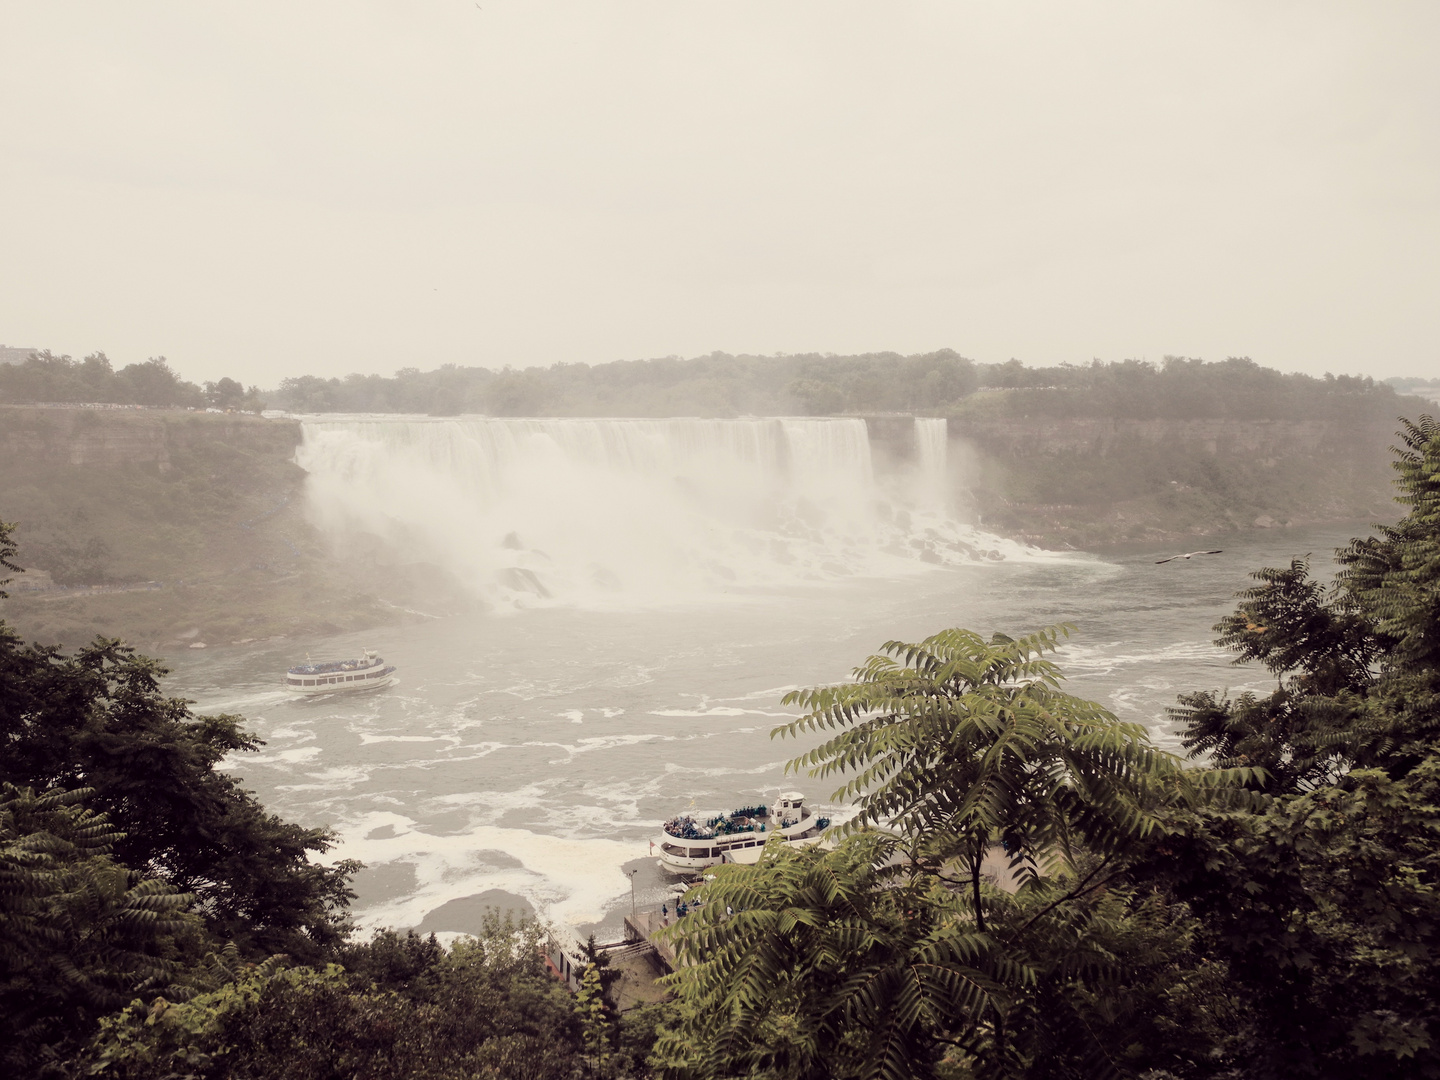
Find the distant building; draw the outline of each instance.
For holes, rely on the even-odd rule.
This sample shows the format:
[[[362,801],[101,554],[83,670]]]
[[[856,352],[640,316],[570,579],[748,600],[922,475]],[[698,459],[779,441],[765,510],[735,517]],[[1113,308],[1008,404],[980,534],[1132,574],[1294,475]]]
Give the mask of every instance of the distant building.
[[[0,342],[0,364],[23,364],[31,355],[39,350],[32,347],[21,347],[7,346]]]

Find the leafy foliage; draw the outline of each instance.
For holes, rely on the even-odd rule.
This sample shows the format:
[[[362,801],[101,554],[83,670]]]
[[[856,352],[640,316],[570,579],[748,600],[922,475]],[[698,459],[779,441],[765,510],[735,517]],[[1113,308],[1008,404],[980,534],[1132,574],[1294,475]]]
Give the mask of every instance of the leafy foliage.
[[[888,842],[877,834],[860,834],[833,851],[794,851],[773,840],[755,867],[725,867],[695,893],[697,906],[672,931],[681,966],[672,981],[684,1009],[682,1025],[662,1033],[656,1052],[676,1076],[712,1077],[758,1075],[790,1078],[929,1075],[942,1057],[944,1033],[959,1020],[984,1013],[1001,980],[1022,981],[1025,973],[996,956],[992,942],[977,931],[962,902],[929,877],[897,875],[884,865]]]
[[[991,842],[1002,843],[1015,873],[1033,881],[1041,866],[1073,861],[1078,850],[1111,853],[1147,836],[1157,825],[1154,808],[1185,785],[1178,762],[1150,746],[1143,727],[1122,723],[1098,705],[1061,692],[1059,668],[1044,657],[1070,628],[1058,626],[1016,639],[998,633],[988,642],[966,629],[945,630],[917,644],[891,641],[854,672],[856,682],[792,692],[782,700],[806,711],[775,734],[786,736],[838,728],[841,732],[787,764],[787,770],[807,769],[814,775],[854,774],[831,798],[856,800],[856,813],[845,829],[879,824],[899,831],[913,861],[936,867],[957,858],[974,886],[980,930],[985,928],[978,895],[981,862]]]
[[[1365,724],[1361,702],[1375,678],[1373,669],[1387,645],[1356,600],[1337,583],[1326,589],[1311,577],[1308,558],[1294,559],[1286,569],[1263,568],[1250,575],[1262,584],[1239,593],[1240,607],[1217,624],[1218,643],[1236,652],[1235,664],[1259,662],[1279,678],[1278,690],[1262,698],[1248,692],[1231,702],[1206,691],[1182,695],[1174,715],[1186,726],[1185,745],[1195,755],[1207,755],[1218,768],[1259,767],[1265,777],[1259,786],[1272,793],[1289,793],[1334,783],[1343,775],[1355,755]]]
[[[53,355],[48,349],[32,353],[22,365],[0,365],[0,402],[74,402],[124,404],[158,407],[204,407],[259,409],[264,406],[255,387],[247,391],[233,379],[223,378],[217,383],[206,383],[204,390],[180,378],[163,356],[128,365],[116,371],[103,351],[94,353],[77,362],[67,355]]]
[[[19,550],[13,538],[13,532],[16,527],[15,523],[0,522],[0,571],[22,572],[22,568],[12,561]],[[8,596],[4,589],[0,588],[0,599]],[[0,582],[0,586],[8,583],[11,578],[2,578]]]
[[[284,951],[305,960],[340,941],[347,927],[348,880],[358,865],[347,861],[328,867],[309,860],[331,846],[330,833],[289,824],[268,813],[233,778],[215,768],[228,753],[254,751],[261,743],[233,716],[192,717],[186,701],[162,696],[158,685],[166,669],[117,641],[102,639],[68,657],[54,647],[26,646],[0,623],[0,777],[35,788],[90,789],[89,803],[118,829],[112,851],[118,862],[192,895],[209,931],[258,957]]]
[[[580,1062],[580,1025],[570,997],[560,985],[539,972],[535,924],[515,924],[495,917],[476,939],[461,939],[448,953],[430,941],[387,933],[346,953],[354,971],[332,964],[320,969],[261,966],[216,989],[183,1002],[137,1003],[105,1021],[81,1062],[90,1076],[156,1080],[181,1074],[199,1078],[282,1077],[304,1080],[345,1076],[400,1076],[422,1080],[459,1080],[472,1077],[514,1077],[520,1080],[570,1080]],[[366,977],[384,971],[385,980]]]
[[[1385,643],[1389,668],[1440,672],[1440,423],[1426,414],[1416,424],[1403,420],[1402,447],[1396,449],[1397,484],[1401,492],[1396,501],[1410,508],[1405,518],[1395,526],[1378,526],[1378,536],[1355,540],[1338,554],[1341,584],[1374,621],[1378,637]]]
[[[1131,882],[1133,860],[1169,834],[1168,812],[1200,804],[1250,772],[1187,775],[1176,760],[1150,746],[1142,728],[1121,723],[1095,704],[1062,693],[1057,665],[1045,658],[1068,628],[1058,627],[1016,639],[948,629],[919,643],[891,642],[855,671],[856,682],[795,692],[784,699],[805,712],[774,734],[791,737],[838,729],[838,733],[787,765],[817,775],[852,774],[832,798],[854,798],[856,810],[834,850],[793,851],[773,840],[755,867],[723,866],[695,893],[699,907],[671,930],[682,965],[672,979],[681,1003],[681,1023],[663,1035],[655,1051],[674,1076],[903,1077],[951,1075],[1116,1075],[1130,1046],[1176,1058],[1181,1025],[1150,1022],[1157,1000],[1177,984],[1212,988],[1217,974],[1178,975],[1202,964],[1192,956],[1193,928],[1187,912]],[[1176,1012],[1202,1013],[1203,993]]]
[[[89,790],[54,791],[39,795],[6,782],[0,788],[0,1062],[8,1075],[25,1075],[81,1036],[104,1013],[119,1007],[134,994],[165,990],[178,975],[183,945],[199,940],[199,922],[186,911],[192,898],[156,878],[145,879],[115,861],[110,853],[120,835],[103,816],[83,807]]]
[[[1225,961],[1246,1023],[1222,1049],[1252,1076],[1440,1076],[1440,995],[1435,978],[1440,912],[1440,786],[1440,728],[1437,724],[1435,597],[1440,596],[1440,486],[1440,425],[1425,417],[1405,425],[1396,464],[1405,519],[1339,551],[1336,585],[1322,592],[1301,563],[1255,575],[1264,584],[1242,595],[1240,609],[1216,628],[1241,661],[1260,660],[1281,679],[1269,697],[1221,701],[1213,695],[1188,695],[1179,714],[1188,724],[1187,743],[1219,764],[1240,761],[1264,766],[1275,797],[1252,814],[1207,810],[1179,822],[1168,844],[1175,857],[1155,864],[1154,874],[1200,915],[1208,951]]]
[[[1242,603],[1236,613],[1222,619],[1215,629],[1219,634],[1218,643],[1236,652],[1235,664],[1258,662],[1288,682],[1296,693],[1334,695],[1344,690],[1362,691],[1373,682],[1373,664],[1386,650],[1387,639],[1377,637],[1375,625],[1362,612],[1356,599],[1337,585],[1327,589],[1311,577],[1308,557],[1293,559],[1287,569],[1262,568],[1250,575],[1262,584],[1239,593]]]

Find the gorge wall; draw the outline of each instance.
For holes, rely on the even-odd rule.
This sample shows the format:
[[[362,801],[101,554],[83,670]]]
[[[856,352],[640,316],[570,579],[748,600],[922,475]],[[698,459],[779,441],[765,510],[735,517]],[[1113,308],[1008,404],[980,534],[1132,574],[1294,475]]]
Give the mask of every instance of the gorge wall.
[[[0,603],[0,614],[27,638],[75,645],[99,633],[126,638],[152,652],[310,631],[331,631],[384,621],[389,612],[332,570],[327,552],[304,515],[304,472],[293,460],[301,429],[296,421],[187,411],[0,406],[0,518],[17,523],[18,564],[27,569],[7,587],[11,598]]]
[[[202,413],[183,410],[17,406],[0,406],[0,453],[6,461],[23,467],[69,465],[94,469],[147,467],[164,474],[174,467],[176,457],[204,452],[212,446],[224,446],[243,454],[285,458],[292,455],[301,435],[298,422],[290,420],[267,420],[247,414]]]
[[[945,422],[894,415],[866,417],[863,436],[874,462],[872,482],[860,445],[815,443],[820,435],[850,438],[859,421],[588,421],[614,428],[571,428],[579,421],[437,421],[409,429],[392,420],[373,432],[342,416],[319,421],[307,451],[300,421],[170,410],[0,407],[0,519],[19,522],[21,576],[0,612],[29,637],[74,643],[103,631],[159,651],[270,636],[333,632],[444,612],[462,601],[457,579],[510,582],[511,591],[584,591],[555,567],[586,567],[586,586],[673,565],[657,558],[633,560],[635,545],[592,535],[584,552],[563,553],[565,530],[544,516],[564,507],[526,490],[563,481],[570,500],[593,499],[592,521],[609,514],[644,537],[678,527],[686,513],[703,522],[705,541],[675,572],[703,569],[707,589],[767,568],[770,574],[840,573],[896,550],[930,561],[987,556],[993,544],[923,524],[925,514],[938,511],[985,532],[1055,548],[1154,542],[1279,524],[1394,519],[1388,463],[1396,424],[1307,421],[1149,420],[959,416]],[[380,574],[350,574],[337,561],[335,540],[315,527],[330,515],[363,525],[346,556],[384,563]],[[416,476],[440,493],[389,538],[387,508],[422,499]],[[445,513],[459,513],[485,542],[443,551]],[[510,443],[527,423],[554,446]],[[583,435],[606,449],[601,458],[565,440]],[[756,477],[742,459],[746,439],[756,443]],[[650,465],[634,464],[662,442],[670,448]],[[788,478],[763,498],[760,476]],[[476,450],[478,435],[505,437],[490,450]],[[483,473],[502,495],[478,497]],[[759,563],[744,553],[763,541]]]
[[[951,455],[961,459],[965,500],[988,528],[1050,546],[1090,547],[1280,525],[1368,519],[1384,521],[1395,517],[1389,464],[1399,420],[1272,420],[1057,418],[967,418],[950,420]]]

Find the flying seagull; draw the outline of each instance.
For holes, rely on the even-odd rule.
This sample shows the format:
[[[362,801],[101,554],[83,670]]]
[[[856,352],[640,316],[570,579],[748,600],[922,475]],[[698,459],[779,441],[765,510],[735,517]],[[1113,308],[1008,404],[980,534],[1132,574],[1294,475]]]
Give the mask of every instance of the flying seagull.
[[[1174,555],[1167,558],[1155,561],[1157,565],[1172,561],[1176,559],[1183,559],[1188,560],[1197,555],[1221,554],[1223,549],[1214,549],[1212,550],[1197,551]]]

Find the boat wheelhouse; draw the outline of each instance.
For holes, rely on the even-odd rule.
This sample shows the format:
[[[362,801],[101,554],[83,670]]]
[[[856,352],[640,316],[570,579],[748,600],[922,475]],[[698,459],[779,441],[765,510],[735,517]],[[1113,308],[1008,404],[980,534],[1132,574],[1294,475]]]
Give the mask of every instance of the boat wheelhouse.
[[[361,658],[335,661],[309,662],[289,668],[286,677],[287,689],[301,694],[323,693],[354,689],[373,689],[394,684],[396,667],[386,665],[374,650],[365,650]]]
[[[652,842],[652,851],[657,851],[659,868],[673,874],[693,875],[721,862],[752,861],[767,842],[778,834],[785,843],[812,842],[831,824],[828,818],[815,816],[799,792],[786,792],[778,797],[773,807],[763,805],[744,807],[714,815],[680,815],[665,822],[661,835]]]

